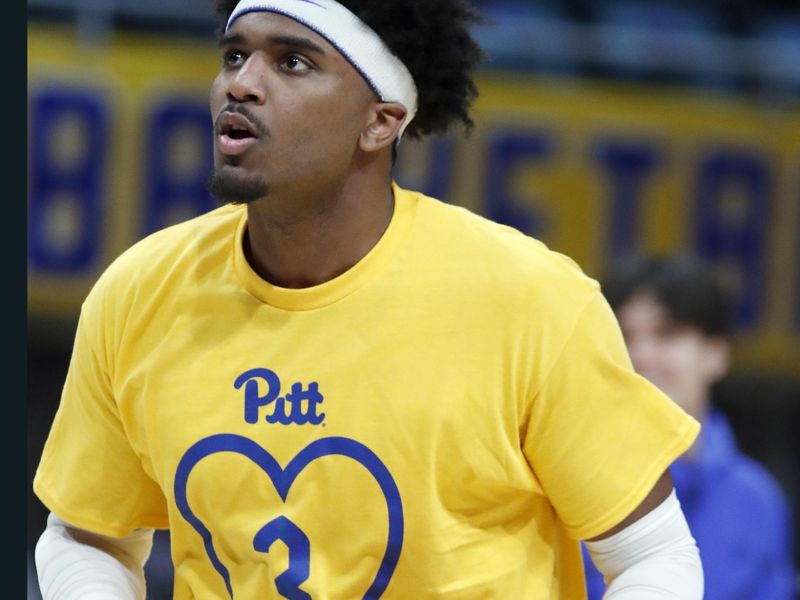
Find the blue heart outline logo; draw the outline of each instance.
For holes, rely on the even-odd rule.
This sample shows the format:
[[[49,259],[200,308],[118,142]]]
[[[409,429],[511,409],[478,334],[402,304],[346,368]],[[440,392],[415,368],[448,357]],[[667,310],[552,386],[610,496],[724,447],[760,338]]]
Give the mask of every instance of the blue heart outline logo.
[[[174,483],[174,492],[176,504],[183,518],[196,530],[203,540],[206,552],[212,564],[223,579],[231,599],[234,597],[228,570],[218,557],[214,546],[211,532],[194,513],[188,503],[187,492],[188,478],[193,468],[203,459],[213,454],[231,452],[247,457],[267,473],[284,503],[289,491],[299,473],[310,463],[323,456],[339,455],[351,458],[362,465],[374,478],[380,487],[387,504],[389,526],[386,550],[374,580],[362,600],[377,600],[384,592],[390,581],[400,557],[404,534],[404,522],[402,502],[398,488],[389,470],[377,456],[365,445],[346,437],[328,437],[313,441],[301,451],[283,468],[270,453],[251,439],[235,434],[216,434],[198,441],[187,450],[177,467]]]

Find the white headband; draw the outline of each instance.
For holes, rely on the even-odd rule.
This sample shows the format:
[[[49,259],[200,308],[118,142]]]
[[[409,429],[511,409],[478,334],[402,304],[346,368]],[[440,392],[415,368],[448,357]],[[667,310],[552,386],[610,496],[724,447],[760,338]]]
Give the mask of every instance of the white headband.
[[[241,0],[229,18],[226,28],[226,33],[236,19],[247,13],[261,11],[278,13],[294,20],[314,31],[323,37],[341,53],[363,77],[371,88],[383,102],[398,102],[406,108],[407,113],[398,135],[397,142],[417,112],[417,91],[412,77],[406,66],[392,53],[380,37],[362,21],[345,7],[333,0]]]

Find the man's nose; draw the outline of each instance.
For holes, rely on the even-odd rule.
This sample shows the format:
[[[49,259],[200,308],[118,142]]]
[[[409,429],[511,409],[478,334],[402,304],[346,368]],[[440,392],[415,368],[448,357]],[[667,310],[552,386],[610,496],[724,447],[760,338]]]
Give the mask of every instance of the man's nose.
[[[626,340],[629,354],[635,371],[645,376],[649,375],[659,360],[659,350],[656,343],[653,340],[641,339],[630,340]]]
[[[263,105],[266,95],[264,88],[265,81],[266,65],[263,59],[256,54],[249,56],[230,81],[227,93],[229,100],[234,100],[240,102],[252,102]]]

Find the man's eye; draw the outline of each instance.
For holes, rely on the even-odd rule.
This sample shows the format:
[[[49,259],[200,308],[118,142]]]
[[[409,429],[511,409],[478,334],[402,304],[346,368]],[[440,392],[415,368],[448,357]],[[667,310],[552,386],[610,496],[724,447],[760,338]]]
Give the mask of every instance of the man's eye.
[[[244,60],[245,56],[241,51],[235,50],[228,50],[223,55],[223,61],[225,65],[232,66],[236,66],[242,64]]]
[[[282,65],[286,70],[294,72],[302,72],[311,70],[311,65],[307,61],[302,58],[298,56],[293,55],[285,58]]]
[[[659,337],[663,340],[670,340],[675,338],[687,332],[686,328],[674,323],[668,323],[660,326],[657,331]]]

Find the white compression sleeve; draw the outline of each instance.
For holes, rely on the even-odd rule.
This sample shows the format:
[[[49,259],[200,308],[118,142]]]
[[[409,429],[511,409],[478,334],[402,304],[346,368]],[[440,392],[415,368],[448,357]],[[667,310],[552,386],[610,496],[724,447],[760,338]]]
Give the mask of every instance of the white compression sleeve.
[[[35,558],[43,600],[144,600],[146,587],[143,568],[152,548],[153,529],[138,530],[122,538],[114,538],[93,533],[71,526],[51,512],[47,522],[47,527],[36,544]]]
[[[702,566],[697,546],[673,489],[669,497],[660,505],[642,518],[614,535],[602,540],[584,543],[594,563],[603,575],[608,586],[603,600],[702,600],[704,585]]]

